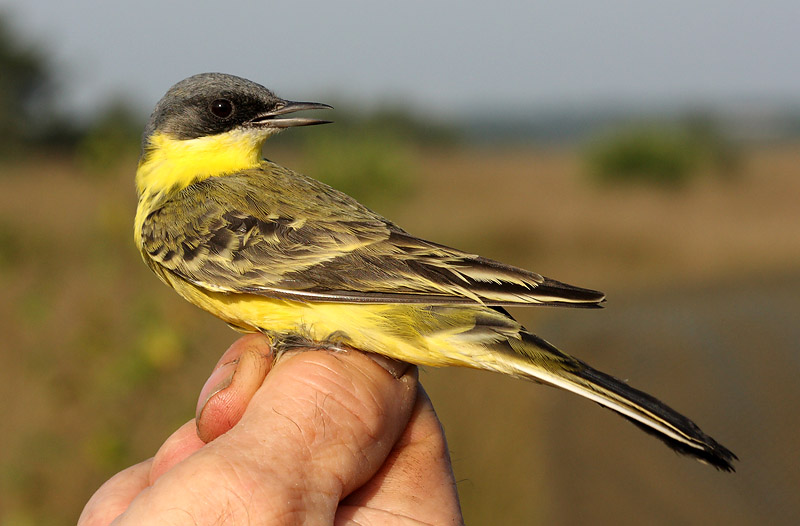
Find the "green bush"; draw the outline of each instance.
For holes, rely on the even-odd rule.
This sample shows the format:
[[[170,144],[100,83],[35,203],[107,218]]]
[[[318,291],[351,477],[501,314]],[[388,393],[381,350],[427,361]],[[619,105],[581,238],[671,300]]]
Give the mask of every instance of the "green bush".
[[[684,115],[677,120],[645,125],[635,125],[617,129],[592,142],[586,152],[587,165],[591,176],[597,181],[603,183],[642,183],[668,187],[679,187],[700,174],[709,172],[727,178],[735,177],[741,169],[741,154],[737,144],[725,136],[713,115],[695,112]]]
[[[142,130],[144,126],[137,112],[121,97],[109,103],[98,115],[91,125],[86,129],[85,133],[77,146],[77,154],[79,161],[86,172],[97,176],[110,174],[110,170],[121,158],[125,158],[138,152]]]
[[[363,129],[353,129],[350,133],[344,134],[333,132],[319,135],[307,143],[306,150],[310,163],[308,174],[348,194],[369,206],[389,205],[395,201],[409,196],[413,190],[416,172],[412,147],[407,140],[387,130]]]
[[[588,162],[590,173],[594,179],[603,183],[626,183],[641,182],[669,186],[677,186],[686,182],[698,167],[700,156],[689,134],[680,129],[664,128],[647,128],[637,127],[624,130],[597,141],[588,149]]]

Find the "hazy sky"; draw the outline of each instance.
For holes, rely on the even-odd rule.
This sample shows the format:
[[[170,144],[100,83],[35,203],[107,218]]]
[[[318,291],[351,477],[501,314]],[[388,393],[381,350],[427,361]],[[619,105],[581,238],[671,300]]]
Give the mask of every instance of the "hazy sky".
[[[127,2],[78,0],[0,0],[0,9],[9,13],[18,32],[51,48],[64,73],[63,104],[84,110],[98,105],[113,93],[129,95],[149,109],[174,82],[201,71],[222,71],[241,75],[269,86],[287,99],[323,99],[334,96],[368,102],[401,98],[414,102],[424,111],[465,112],[477,106],[483,110],[593,102],[706,101],[755,98],[800,99],[800,3],[796,0],[676,0],[656,3],[637,0],[514,2],[507,0],[447,2],[423,1],[302,1],[282,2],[231,0],[214,2],[154,0]]]

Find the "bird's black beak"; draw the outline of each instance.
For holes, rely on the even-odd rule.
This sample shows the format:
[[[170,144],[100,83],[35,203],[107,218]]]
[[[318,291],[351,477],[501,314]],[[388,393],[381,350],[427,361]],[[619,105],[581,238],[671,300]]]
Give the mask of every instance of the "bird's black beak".
[[[275,118],[286,114],[307,110],[328,109],[333,109],[332,106],[322,103],[308,102],[280,101],[272,110],[260,114],[249,122],[253,125],[280,129],[299,126],[305,126],[332,123],[332,121],[299,117],[289,118]]]

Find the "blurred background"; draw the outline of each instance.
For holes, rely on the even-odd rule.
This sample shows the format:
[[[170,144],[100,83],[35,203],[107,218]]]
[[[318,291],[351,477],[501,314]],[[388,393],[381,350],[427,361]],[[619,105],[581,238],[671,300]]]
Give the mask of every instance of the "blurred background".
[[[525,309],[513,312],[532,330],[593,365],[650,392],[690,417],[741,457],[736,474],[726,474],[677,455],[612,413],[564,392],[476,371],[425,369],[420,375],[445,425],[467,524],[797,524],[800,520],[799,389],[800,295],[800,4],[790,0],[645,3],[621,1],[451,3],[295,2],[277,6],[242,0],[209,6],[187,1],[114,3],[1,0],[0,13],[0,399],[7,400],[0,412],[0,525],[73,524],[86,500],[112,473],[151,456],[170,432],[192,417],[197,395],[214,363],[237,335],[163,286],[142,263],[132,241],[135,170],[141,130],[152,107],[170,85],[196,72],[225,71],[261,82],[287,98],[332,103],[334,125],[291,131],[267,143],[266,157],[342,188],[417,235],[608,293],[603,311]]]

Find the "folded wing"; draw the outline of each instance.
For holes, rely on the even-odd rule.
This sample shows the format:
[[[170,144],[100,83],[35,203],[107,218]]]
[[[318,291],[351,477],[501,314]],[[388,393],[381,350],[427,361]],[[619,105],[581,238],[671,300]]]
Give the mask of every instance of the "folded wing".
[[[257,187],[251,178],[240,180],[237,175],[208,179],[187,188],[166,202],[147,217],[142,228],[142,251],[159,267],[203,288],[225,292],[244,292],[298,300],[359,303],[483,304],[497,306],[536,304],[593,307],[604,300],[602,293],[565,284],[525,270],[416,238],[342,194],[320,183],[314,191],[324,193],[316,204],[312,198],[301,204],[292,198],[292,192]],[[226,188],[210,189],[207,185],[222,185]],[[337,200],[334,207],[326,206],[332,198]],[[303,180],[308,185],[317,181]]]

